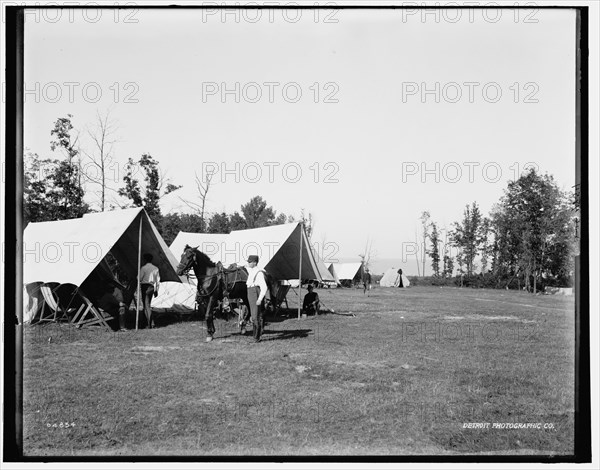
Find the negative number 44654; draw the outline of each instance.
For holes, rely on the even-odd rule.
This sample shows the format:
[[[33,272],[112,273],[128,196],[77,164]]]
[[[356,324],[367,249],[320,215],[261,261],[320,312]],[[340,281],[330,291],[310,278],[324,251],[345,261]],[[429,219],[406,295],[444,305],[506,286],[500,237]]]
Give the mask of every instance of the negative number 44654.
[[[47,427],[50,428],[66,428],[75,427],[75,422],[70,422],[72,423],[66,422],[62,422],[58,423],[47,423]]]

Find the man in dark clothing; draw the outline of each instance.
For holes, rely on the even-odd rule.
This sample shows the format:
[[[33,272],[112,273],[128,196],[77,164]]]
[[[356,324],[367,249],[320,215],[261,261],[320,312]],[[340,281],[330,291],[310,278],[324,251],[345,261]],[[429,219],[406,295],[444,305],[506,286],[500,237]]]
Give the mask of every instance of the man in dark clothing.
[[[365,268],[363,275],[363,285],[364,291],[363,289],[363,294],[367,294],[367,290],[371,290],[371,275],[368,268]]]
[[[397,272],[399,276],[399,286],[397,287],[401,288],[404,287],[403,284],[403,280],[402,275],[403,277],[403,272],[401,268],[397,271]]]
[[[320,304],[319,298],[317,293],[313,291],[314,287],[309,284],[308,288],[308,292],[305,296],[303,302],[303,310],[305,314],[319,314]]]
[[[125,312],[125,305],[123,301],[123,294],[119,288],[111,284],[107,284],[105,289],[105,293],[98,299],[98,307],[110,315],[111,317],[119,319],[119,330],[125,330],[124,320]]]

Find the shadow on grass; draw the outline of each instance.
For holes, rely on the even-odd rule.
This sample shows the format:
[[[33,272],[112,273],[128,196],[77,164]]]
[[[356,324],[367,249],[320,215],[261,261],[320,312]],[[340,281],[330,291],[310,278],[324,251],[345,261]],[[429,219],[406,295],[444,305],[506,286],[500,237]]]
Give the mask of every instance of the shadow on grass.
[[[302,338],[308,337],[314,330],[308,329],[280,330],[275,330],[265,329],[261,338],[264,341],[275,341]],[[252,338],[252,327],[249,326],[246,334],[244,335],[236,331],[225,335],[221,335],[219,339],[228,339],[233,338],[235,339],[245,337]]]
[[[265,341],[271,341],[286,340],[300,338],[307,338],[312,331],[311,329],[297,329],[293,330],[286,330],[282,331],[264,330],[262,340]],[[265,335],[270,335],[267,337],[263,336]]]

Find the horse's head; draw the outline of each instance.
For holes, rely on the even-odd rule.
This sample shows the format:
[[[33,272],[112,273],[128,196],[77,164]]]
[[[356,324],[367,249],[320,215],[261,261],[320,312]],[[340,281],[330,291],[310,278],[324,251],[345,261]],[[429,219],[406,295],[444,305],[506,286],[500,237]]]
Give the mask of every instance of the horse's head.
[[[179,265],[177,267],[177,275],[181,276],[188,272],[192,267],[195,261],[195,254],[197,247],[193,248],[188,245],[186,245],[182,254]]]

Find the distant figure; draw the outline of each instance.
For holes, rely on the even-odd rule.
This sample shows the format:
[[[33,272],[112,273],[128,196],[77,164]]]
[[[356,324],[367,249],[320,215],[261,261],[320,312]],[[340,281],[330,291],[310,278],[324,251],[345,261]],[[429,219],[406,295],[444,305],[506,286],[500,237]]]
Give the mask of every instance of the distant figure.
[[[363,275],[363,294],[367,294],[367,290],[371,290],[371,284],[372,282],[371,275],[368,268],[365,268]]]
[[[312,284],[309,284],[307,288],[308,292],[305,296],[303,302],[303,312],[307,314],[313,314],[318,315],[320,308],[320,302],[318,294],[315,292],[313,292],[314,288]]]
[[[152,298],[157,296],[160,283],[160,275],[158,267],[152,264],[153,256],[147,252],[143,257],[143,259],[145,264],[141,267],[140,275],[141,293],[145,314],[146,315],[149,328],[156,328],[152,317],[152,310],[151,306]]]
[[[399,288],[403,288],[403,272],[401,268],[397,271],[397,272],[399,276]]]

